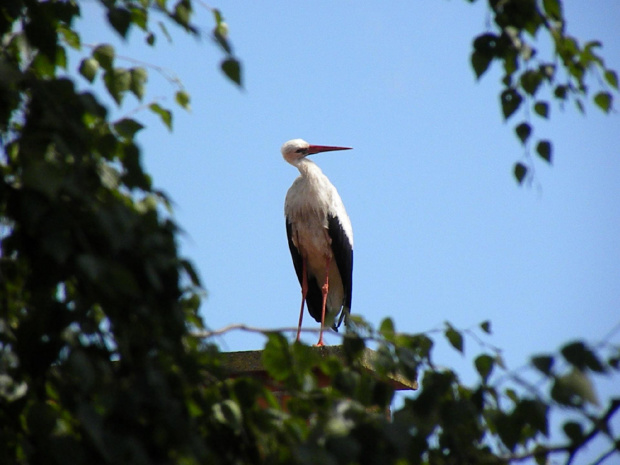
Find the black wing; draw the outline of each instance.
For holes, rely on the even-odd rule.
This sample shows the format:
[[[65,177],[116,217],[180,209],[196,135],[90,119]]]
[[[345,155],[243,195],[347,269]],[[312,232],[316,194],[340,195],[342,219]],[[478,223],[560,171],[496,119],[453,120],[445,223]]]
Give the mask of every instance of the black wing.
[[[344,293],[344,300],[342,313],[338,322],[333,324],[336,331],[344,319],[346,326],[351,307],[352,293],[353,248],[350,240],[346,234],[339,219],[330,215],[328,217],[328,232],[332,242],[331,246],[342,281]]]
[[[321,289],[315,277],[307,275],[308,289],[306,297],[306,302],[310,315],[319,323],[321,323],[322,309],[322,294]],[[302,284],[303,276],[303,259],[301,254],[293,242],[292,235],[292,225],[286,218],[286,228],[289,248],[295,269],[301,287]]]

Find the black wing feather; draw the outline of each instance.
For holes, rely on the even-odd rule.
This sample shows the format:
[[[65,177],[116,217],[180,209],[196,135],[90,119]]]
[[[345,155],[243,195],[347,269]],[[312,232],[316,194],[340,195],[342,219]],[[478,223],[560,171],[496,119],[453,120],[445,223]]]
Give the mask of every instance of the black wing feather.
[[[289,247],[291,255],[297,276],[301,286],[303,268],[302,257],[298,249],[294,244],[292,237],[292,224],[286,218],[286,229]]]
[[[338,322],[334,324],[334,330],[338,328],[344,319],[346,325],[351,306],[352,294],[353,247],[345,232],[339,219],[329,214],[328,219],[328,232],[332,242],[331,246],[342,281],[344,293],[344,300],[342,313]]]
[[[319,285],[314,276],[307,276],[308,289],[306,297],[306,302],[310,315],[319,323],[321,323],[322,309],[322,293]],[[286,221],[286,228],[289,247],[295,270],[301,287],[302,284],[303,274],[303,259],[301,254],[293,242],[292,235],[292,226],[288,219]]]

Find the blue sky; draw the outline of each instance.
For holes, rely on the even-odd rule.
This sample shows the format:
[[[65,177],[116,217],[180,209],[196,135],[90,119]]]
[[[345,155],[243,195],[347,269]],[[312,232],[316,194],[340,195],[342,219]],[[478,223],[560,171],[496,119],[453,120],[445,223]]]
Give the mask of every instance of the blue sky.
[[[317,155],[314,159],[339,190],[354,227],[355,254],[352,310],[374,324],[391,315],[399,331],[418,332],[442,327],[445,320],[462,329],[490,319],[494,333],[483,340],[502,349],[508,368],[520,367],[532,354],[553,351],[571,339],[598,340],[620,322],[620,123],[617,111],[606,116],[589,104],[584,118],[570,104],[563,110],[553,104],[550,122],[533,116],[536,137],[554,141],[553,166],[537,161],[533,186],[518,187],[512,176],[513,162],[523,159],[523,151],[512,129],[525,116],[521,112],[504,124],[498,100],[501,71],[497,64],[477,83],[469,62],[473,37],[486,31],[486,2],[329,2],[218,2],[226,20],[235,52],[243,64],[244,89],[240,91],[225,80],[217,68],[221,53],[209,40],[197,41],[171,28],[172,45],[160,35],[156,49],[147,48],[137,33],[128,45],[120,43],[105,29],[94,4],[84,4],[83,41],[92,44],[103,40],[118,44],[118,52],[174,71],[192,95],[192,113],[176,110],[172,134],[145,110],[134,114],[149,126],[139,135],[145,165],[157,184],[175,200],[177,221],[185,231],[181,249],[195,264],[209,294],[200,311],[213,330],[236,322],[263,328],[296,326],[300,292],[287,246],[283,214],[284,195],[298,173],[280,157],[280,144],[298,136],[314,144],[351,146],[355,150]],[[620,3],[616,0],[564,1],[569,33],[582,40],[600,39],[608,66],[620,71]],[[466,339],[466,358],[439,343],[435,361],[471,373],[471,358],[482,349],[472,339]],[[264,340],[260,335],[232,332],[219,340],[223,350],[261,349]],[[172,108],[174,87],[151,70],[147,100],[168,96],[159,102]],[[198,5],[196,23],[208,31],[214,26],[209,12]],[[614,392],[613,380],[600,381],[601,398]],[[129,99],[119,116],[132,112],[140,104]],[[314,321],[306,315],[306,327],[316,327]],[[338,337],[328,336],[327,343],[338,343]],[[314,344],[315,334],[303,338]]]

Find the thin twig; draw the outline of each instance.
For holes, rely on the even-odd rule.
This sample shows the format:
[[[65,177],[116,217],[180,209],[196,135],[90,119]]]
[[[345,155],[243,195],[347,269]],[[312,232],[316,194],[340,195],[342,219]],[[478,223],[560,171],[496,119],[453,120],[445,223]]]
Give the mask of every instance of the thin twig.
[[[576,453],[595,437],[604,430],[609,421],[620,407],[620,399],[613,399],[605,414],[600,418],[595,420],[593,426],[587,435],[586,435],[579,441],[565,444],[546,447],[532,451],[517,455],[511,455],[504,458],[509,462],[513,461],[518,462],[533,458],[538,455],[547,454],[551,454],[563,452],[569,454],[567,464],[571,463]],[[596,464],[600,463],[615,452],[615,446],[614,449],[600,457]]]
[[[130,57],[122,55],[115,55],[114,58],[120,60],[124,61],[140,66],[154,70],[158,73],[171,84],[182,90],[185,89],[180,78],[171,70],[158,65],[140,60]],[[96,49],[98,45],[94,44],[83,44],[81,45],[92,50]]]
[[[267,335],[274,333],[279,333],[296,332],[298,327],[265,328],[255,327],[244,324],[236,323],[228,325],[216,330],[206,331],[195,331],[190,334],[191,336],[199,338],[208,338],[225,334],[229,332],[238,330],[242,331]],[[368,336],[361,336],[356,334],[355,336],[365,341],[385,342],[383,343],[394,344],[381,337],[372,335]],[[305,333],[319,333],[321,328],[302,328],[301,331]],[[333,331],[329,334],[343,338],[352,336],[350,334]],[[417,333],[420,334],[426,334],[438,332],[443,332],[443,330],[434,329],[423,333]],[[330,327],[325,327],[326,329]]]
[[[273,333],[297,332],[297,328],[295,327],[269,328],[269,329],[250,326],[243,324],[231,324],[216,330],[208,331],[196,331],[191,333],[192,336],[199,338],[208,338],[225,334],[232,331],[239,330],[247,332],[262,334],[266,336]],[[319,333],[320,328],[313,329],[307,328],[300,331],[307,333]],[[344,334],[334,333],[334,334],[342,337]]]
[[[617,448],[614,446],[609,450],[605,453],[600,456],[592,465],[599,465],[601,464],[615,453],[617,452]]]
[[[535,451],[528,452],[518,455],[511,455],[504,458],[508,462],[519,462],[527,460],[533,458],[538,455],[547,454],[553,454],[562,452],[566,454],[569,450],[570,445],[558,445],[554,446],[550,446],[545,448],[540,448]]]
[[[608,344],[610,340],[614,337],[617,332],[620,331],[620,321],[618,322],[617,322],[615,326],[611,328],[611,329],[598,343],[595,347],[600,348],[601,348]]]
[[[499,347],[484,341],[477,333],[477,327],[471,327],[461,331],[470,336],[481,348],[489,350],[493,352],[497,355],[501,355],[502,351]]]

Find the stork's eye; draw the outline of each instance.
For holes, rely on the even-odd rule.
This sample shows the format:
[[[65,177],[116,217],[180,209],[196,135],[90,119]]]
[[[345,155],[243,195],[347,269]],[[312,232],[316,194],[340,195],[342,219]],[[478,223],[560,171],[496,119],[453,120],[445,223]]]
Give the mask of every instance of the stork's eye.
[[[301,149],[297,149],[296,152],[297,153],[307,153],[307,149],[303,148],[299,148]]]

